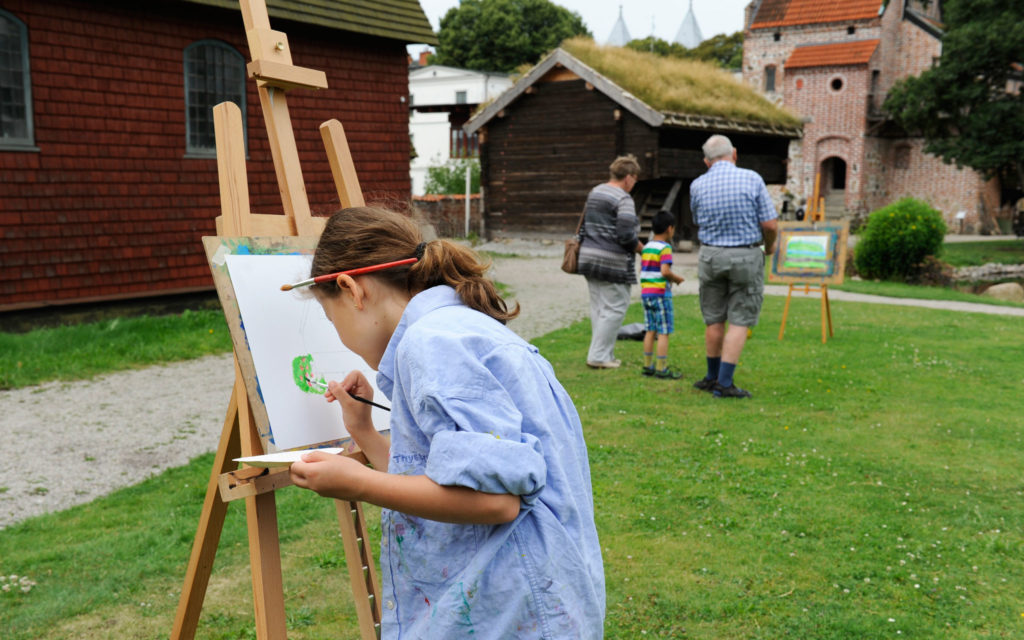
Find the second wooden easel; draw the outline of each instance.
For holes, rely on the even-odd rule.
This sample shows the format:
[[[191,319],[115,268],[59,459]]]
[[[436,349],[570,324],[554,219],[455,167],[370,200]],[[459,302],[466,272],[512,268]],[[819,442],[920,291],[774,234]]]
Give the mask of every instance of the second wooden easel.
[[[845,265],[848,222],[825,223],[824,198],[819,196],[820,174],[817,174],[808,212],[809,224],[799,223],[779,223],[779,248],[773,257],[772,270],[769,281],[788,283],[788,289],[778,339],[783,339],[793,293],[802,289],[805,295],[820,291],[821,305],[822,343],[826,343],[828,338],[834,336],[828,288],[829,284],[842,283]],[[831,254],[820,257],[827,266],[822,269],[813,269],[803,274],[799,268],[791,270],[780,266],[780,260],[785,261],[788,243],[800,237],[832,235]]]
[[[287,636],[275,495],[275,491],[291,484],[287,470],[270,473],[263,469],[235,469],[234,457],[264,454],[267,434],[261,434],[258,424],[266,424],[265,408],[259,396],[250,354],[235,349],[235,379],[171,635],[172,640],[194,638],[229,502],[244,498],[246,508],[256,629],[259,640],[279,640]],[[325,220],[311,215],[285,95],[286,90],[327,88],[325,73],[293,66],[286,35],[271,29],[264,0],[241,0],[240,6],[252,59],[247,68],[257,85],[285,215],[269,215],[250,212],[241,111],[232,103],[219,104],[214,110],[222,214],[217,219],[218,236],[319,236]],[[367,528],[360,503],[336,501],[336,505],[359,623],[360,637],[369,640],[379,637],[380,610],[376,572],[367,537]],[[362,206],[364,202],[342,125],[335,119],[320,126],[341,206]]]

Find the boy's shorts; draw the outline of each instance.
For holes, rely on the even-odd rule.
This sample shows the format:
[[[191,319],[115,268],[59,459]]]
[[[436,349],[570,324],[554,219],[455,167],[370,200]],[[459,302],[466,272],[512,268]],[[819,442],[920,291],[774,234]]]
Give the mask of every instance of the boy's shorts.
[[[647,331],[653,331],[658,334],[665,335],[671,334],[674,329],[674,318],[672,298],[667,296],[643,296],[642,300],[645,316],[645,327]]]

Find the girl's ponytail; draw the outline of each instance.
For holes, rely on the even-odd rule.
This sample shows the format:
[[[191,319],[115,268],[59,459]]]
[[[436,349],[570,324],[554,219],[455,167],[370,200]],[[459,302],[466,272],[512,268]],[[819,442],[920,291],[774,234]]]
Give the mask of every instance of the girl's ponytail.
[[[520,314],[518,305],[510,311],[492,281],[485,276],[491,264],[481,261],[476,253],[467,248],[447,240],[435,240],[424,244],[418,224],[405,215],[386,209],[370,207],[357,207],[340,210],[329,219],[319,241],[312,264],[311,277],[415,257],[420,258],[413,264],[377,272],[371,275],[413,295],[430,287],[446,284],[454,288],[465,305],[504,323]],[[317,294],[331,297],[338,294],[336,282],[317,285]]]

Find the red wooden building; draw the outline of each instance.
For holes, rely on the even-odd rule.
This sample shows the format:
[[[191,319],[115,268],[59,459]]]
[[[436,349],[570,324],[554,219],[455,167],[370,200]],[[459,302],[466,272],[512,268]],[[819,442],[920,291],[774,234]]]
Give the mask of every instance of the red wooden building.
[[[220,210],[211,107],[228,99],[240,104],[245,115],[251,205],[254,212],[281,213],[281,202],[255,83],[246,77],[245,65],[250,61],[241,14],[235,0],[171,0],[90,2],[82,0],[6,0],[0,8],[0,220],[0,312],[59,305],[211,290],[212,283],[199,237],[214,234],[214,220]],[[313,212],[330,213],[338,201],[317,126],[333,117],[343,123],[367,200],[409,200],[409,165],[407,43],[436,41],[417,0],[378,0],[372,11],[359,1],[318,2],[267,0],[273,29],[287,33],[294,64],[327,72],[328,90],[290,92],[289,109]]]

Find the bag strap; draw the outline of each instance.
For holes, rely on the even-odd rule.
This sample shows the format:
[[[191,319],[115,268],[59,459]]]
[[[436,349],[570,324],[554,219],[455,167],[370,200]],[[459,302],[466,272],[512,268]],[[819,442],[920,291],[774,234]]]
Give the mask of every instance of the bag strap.
[[[585,216],[585,207],[582,211],[576,229],[575,234],[577,237],[580,233]]]

